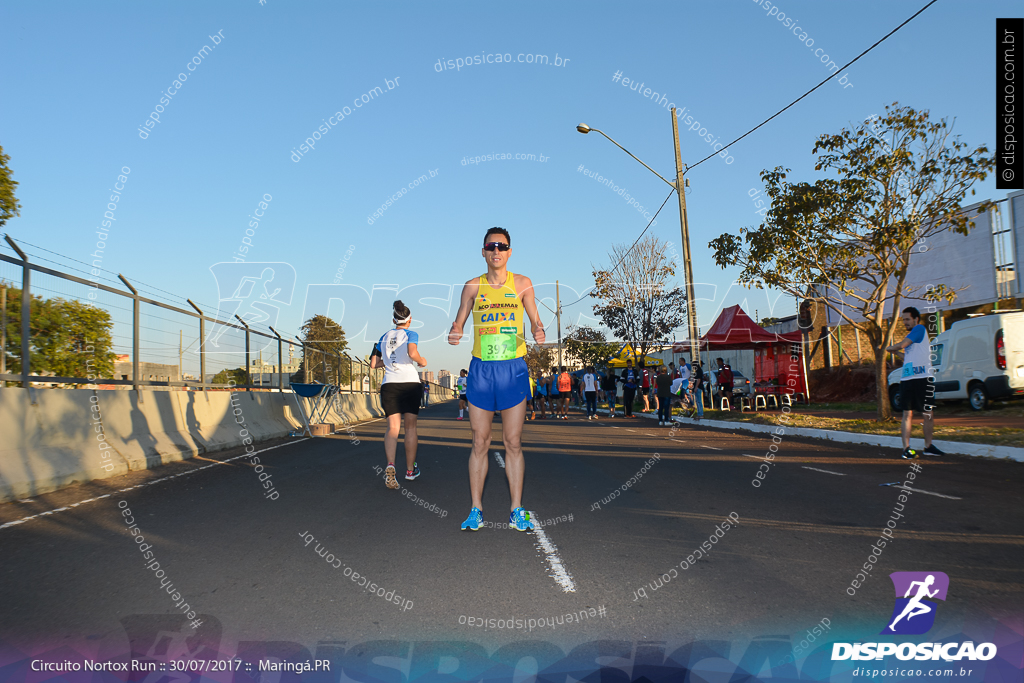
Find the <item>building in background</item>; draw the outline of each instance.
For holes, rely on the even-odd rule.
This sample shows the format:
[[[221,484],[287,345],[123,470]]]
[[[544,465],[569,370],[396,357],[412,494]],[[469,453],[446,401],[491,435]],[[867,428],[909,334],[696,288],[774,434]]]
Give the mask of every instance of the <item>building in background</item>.
[[[433,382],[435,381],[434,377],[434,373],[431,371],[419,371],[419,377],[421,382],[424,381]]]
[[[454,383],[451,372],[447,370],[440,370],[437,374],[437,383],[441,386],[450,389],[454,387]]]
[[[975,226],[967,236],[945,231],[922,244],[928,248],[913,254],[908,271],[907,285],[923,289],[930,284],[943,284],[958,291],[953,303],[945,301],[931,302],[918,297],[901,299],[900,307],[914,306],[922,312],[922,318],[932,337],[969,316],[1021,308],[1024,303],[1024,275],[1017,266],[1024,257],[1024,191],[1018,191],[997,202],[992,210],[974,217]],[[809,369],[874,362],[874,354],[866,335],[841,319],[839,315],[824,305],[809,298],[800,303],[799,311],[790,316],[765,320],[765,329],[776,334],[800,330],[807,335],[807,356]],[[897,321],[894,339],[899,341],[906,333],[901,322]],[[979,204],[973,204],[963,209],[969,212]],[[886,318],[891,317],[891,307],[886,309]]]

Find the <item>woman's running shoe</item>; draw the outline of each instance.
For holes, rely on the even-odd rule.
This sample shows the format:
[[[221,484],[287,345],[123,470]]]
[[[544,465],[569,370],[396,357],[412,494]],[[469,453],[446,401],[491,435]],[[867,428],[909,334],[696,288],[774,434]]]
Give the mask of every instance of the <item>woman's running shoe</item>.
[[[534,522],[529,519],[529,512],[522,507],[516,507],[510,514],[509,523],[511,527],[519,531],[529,531],[535,529]]]
[[[906,459],[919,459],[919,452],[913,449],[908,447],[901,453],[901,458]]]
[[[461,530],[478,531],[482,522],[482,512],[479,508],[473,507],[468,517],[461,525]]]
[[[407,480],[413,480],[419,477],[421,473],[418,463],[414,463],[414,467],[413,470],[407,470],[405,478]]]
[[[385,470],[385,482],[388,489],[396,489],[401,488],[396,477],[396,470],[393,464],[389,464]]]

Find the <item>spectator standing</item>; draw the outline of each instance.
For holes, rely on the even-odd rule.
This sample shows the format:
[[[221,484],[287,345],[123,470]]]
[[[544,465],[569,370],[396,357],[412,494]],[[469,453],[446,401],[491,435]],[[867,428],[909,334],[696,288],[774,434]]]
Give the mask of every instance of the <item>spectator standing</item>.
[[[696,418],[698,421],[703,418],[704,386],[704,373],[701,362],[699,362],[691,367],[691,395],[694,401],[696,414]]]
[[[430,388],[428,382],[424,380],[422,383],[423,389],[422,407],[428,407],[428,401]]]
[[[723,397],[727,399],[731,405],[733,397],[733,375],[730,366],[721,358],[717,358],[716,362],[718,366],[718,370],[716,374],[716,383],[718,387],[719,397],[719,403]]]
[[[610,369],[606,369],[606,374],[602,382],[606,400],[608,403],[609,413],[609,417],[614,417],[617,399],[617,379],[615,375]]]
[[[924,453],[933,456],[946,455],[932,443],[934,425],[933,421],[934,395],[934,377],[931,363],[930,340],[925,326],[920,323],[920,313],[916,307],[908,307],[903,310],[902,321],[909,333],[901,342],[887,347],[886,351],[891,352],[904,351],[904,359],[900,382],[900,400],[904,408],[901,433],[904,447],[901,457],[905,459],[919,459],[919,452],[910,447],[913,413],[917,411],[923,414]]]
[[[597,378],[594,372],[593,366],[588,366],[584,375],[580,383],[581,384],[586,403],[587,419],[592,420],[597,418]]]
[[[639,384],[639,371],[633,367],[633,361],[629,358],[626,362],[628,366],[622,371],[621,378],[623,384],[624,416],[628,418],[634,417],[633,412],[633,407],[636,391]]]
[[[643,411],[645,413],[650,412],[650,408],[649,395],[651,387],[651,376],[647,368],[645,359],[641,359],[639,362],[641,385],[641,393],[644,406]]]
[[[658,368],[658,373],[655,378],[656,392],[658,403],[658,412],[659,426],[667,426],[671,424],[671,391],[672,379],[668,374],[663,366]]]

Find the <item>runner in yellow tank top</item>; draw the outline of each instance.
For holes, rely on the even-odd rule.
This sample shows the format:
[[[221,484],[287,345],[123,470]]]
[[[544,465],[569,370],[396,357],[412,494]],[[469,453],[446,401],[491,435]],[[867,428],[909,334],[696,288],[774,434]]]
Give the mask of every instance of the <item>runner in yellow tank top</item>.
[[[514,274],[508,271],[504,283],[499,287],[492,287],[488,282],[488,274],[480,276],[476,284],[478,291],[473,304],[474,338],[473,357],[485,361],[497,361],[525,357],[527,350],[525,335],[525,308],[516,290]]]
[[[526,363],[525,317],[529,317],[534,338],[537,343],[544,343],[545,335],[535,302],[532,282],[527,276],[508,272],[506,265],[510,255],[510,235],[502,228],[490,228],[485,235],[482,254],[487,264],[487,274],[467,281],[463,289],[459,310],[448,336],[449,343],[456,346],[462,338],[464,325],[472,314],[474,326],[473,356],[469,371],[467,394],[473,438],[469,467],[472,507],[469,517],[460,527],[465,530],[477,531],[482,523],[482,495],[488,467],[488,451],[494,412],[501,412],[506,474],[509,482],[511,502],[510,526],[520,531],[532,530],[534,526],[521,502],[525,467],[521,444],[521,435],[526,412],[526,401],[530,395],[529,375]]]

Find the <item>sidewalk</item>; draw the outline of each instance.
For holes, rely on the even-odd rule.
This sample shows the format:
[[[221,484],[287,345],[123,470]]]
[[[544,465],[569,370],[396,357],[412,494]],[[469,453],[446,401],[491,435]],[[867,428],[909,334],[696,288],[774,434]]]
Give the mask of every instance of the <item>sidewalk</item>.
[[[731,430],[740,430],[770,434],[781,428],[783,435],[799,436],[822,439],[839,442],[866,444],[902,450],[901,436],[894,436],[789,426],[778,424],[758,424],[739,421],[712,419],[715,411],[705,411],[705,418],[699,421],[684,417],[676,416],[672,418],[677,423],[716,429]],[[1024,462],[1024,448],[934,439],[933,443],[940,449],[948,454],[1011,459],[1020,462]],[[638,419],[657,419],[657,414],[634,412]],[[911,439],[911,444],[920,444],[922,440],[918,435]],[[608,410],[599,408],[597,412],[607,414]],[[779,415],[778,411],[771,411],[768,415]],[[615,412],[617,418],[622,414],[619,410]],[[827,417],[836,417],[836,413],[832,413]],[[759,415],[764,415],[766,411],[760,411]],[[869,419],[874,419],[873,413]]]

